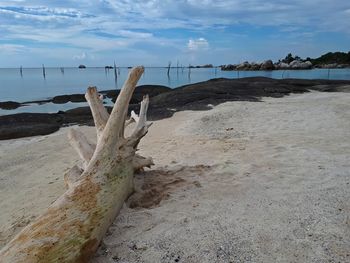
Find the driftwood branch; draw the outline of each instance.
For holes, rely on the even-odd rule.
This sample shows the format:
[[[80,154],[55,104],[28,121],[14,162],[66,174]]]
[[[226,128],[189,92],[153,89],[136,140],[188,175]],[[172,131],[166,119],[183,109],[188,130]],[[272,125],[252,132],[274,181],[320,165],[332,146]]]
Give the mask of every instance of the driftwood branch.
[[[77,130],[73,129],[71,129],[68,133],[68,139],[71,145],[77,152],[80,158],[82,159],[84,168],[86,168],[88,163],[91,159],[96,147],[95,145],[91,144],[83,133]]]
[[[67,173],[64,174],[64,182],[67,189],[71,188],[74,183],[78,181],[80,177],[84,170],[76,165],[69,169]]]
[[[144,167],[148,167],[149,169],[153,164],[154,166],[153,159],[150,157],[146,158],[140,155],[136,154],[135,155],[133,161],[133,165],[134,171],[138,171],[143,170]]]
[[[150,167],[153,163],[152,159],[143,157],[136,153],[137,145],[139,141],[147,132],[149,125],[146,121],[146,116],[149,100],[146,96],[142,102],[139,117],[135,113],[130,117],[136,122],[135,127],[130,137],[124,139],[124,129],[128,106],[137,82],[143,73],[143,67],[136,67],[131,70],[125,83],[109,116],[103,105],[95,87],[88,88],[86,97],[92,112],[98,136],[96,146],[90,142],[82,133],[76,130],[71,130],[68,136],[70,142],[80,157],[83,163],[83,168],[75,166],[64,175],[64,180],[68,190],[60,197],[40,216],[33,222],[26,227],[0,251],[0,263],[79,262],[88,262],[93,253],[94,253],[111,223],[119,212],[124,202],[133,191],[133,175],[135,170],[141,170],[145,167]]]
[[[132,123],[134,122],[138,122],[139,118],[137,114],[133,111],[131,111],[131,115],[129,119],[125,122],[125,127],[126,127]]]
[[[97,136],[100,137],[109,118],[109,115],[106,109],[103,105],[103,97],[97,93],[97,91],[96,87],[89,87],[86,92],[85,97],[90,107],[93,117],[95,125],[97,132]]]

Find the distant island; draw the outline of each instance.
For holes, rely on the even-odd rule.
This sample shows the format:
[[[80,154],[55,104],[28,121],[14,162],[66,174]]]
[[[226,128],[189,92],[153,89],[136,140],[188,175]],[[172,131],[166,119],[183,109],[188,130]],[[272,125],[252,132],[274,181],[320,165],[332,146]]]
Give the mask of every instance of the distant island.
[[[207,64],[203,65],[199,65],[195,66],[190,65],[189,68],[213,68],[213,65],[211,64]]]
[[[324,68],[332,69],[335,68],[350,68],[350,50],[348,53],[342,52],[329,52],[317,58],[313,59],[309,57],[303,59],[298,56],[294,56],[290,53],[283,59],[281,59],[275,63],[271,60],[267,60],[261,63],[251,62],[246,61],[242,63],[236,64],[220,65],[221,70],[227,70],[225,71],[234,70],[241,71],[248,70],[283,70],[287,69],[296,70],[301,69]]]
[[[84,65],[79,65],[79,67],[77,68],[81,69],[85,69],[87,67]]]

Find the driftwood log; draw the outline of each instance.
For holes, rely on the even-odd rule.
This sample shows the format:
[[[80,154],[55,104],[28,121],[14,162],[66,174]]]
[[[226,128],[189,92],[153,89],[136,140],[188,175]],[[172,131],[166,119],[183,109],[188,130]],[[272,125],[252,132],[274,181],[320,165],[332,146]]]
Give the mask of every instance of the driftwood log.
[[[96,250],[108,228],[120,210],[124,202],[133,191],[133,177],[134,171],[153,165],[152,158],[145,158],[135,153],[140,140],[147,132],[150,125],[145,121],[149,100],[146,95],[141,103],[139,117],[133,112],[130,119],[126,120],[129,102],[138,81],[144,71],[144,67],[137,67],[132,69],[118,97],[110,116],[104,107],[95,87],[88,88],[86,98],[90,106],[97,132],[97,141],[96,145],[92,143],[80,132],[76,130],[71,130],[68,137],[71,144],[77,151],[83,162],[82,167],[74,166],[64,177],[68,190],[50,206],[47,211],[26,227],[0,251],[0,263],[77,262],[88,262],[91,257]],[[124,136],[124,128],[133,121],[137,123],[129,136]]]

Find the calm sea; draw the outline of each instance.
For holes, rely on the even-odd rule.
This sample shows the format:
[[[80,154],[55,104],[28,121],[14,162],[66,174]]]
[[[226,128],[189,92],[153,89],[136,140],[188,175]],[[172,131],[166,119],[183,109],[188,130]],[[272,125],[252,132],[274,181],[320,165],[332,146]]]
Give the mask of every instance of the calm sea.
[[[120,68],[116,79],[113,68],[107,71],[103,68],[88,68],[84,69],[72,68],[45,68],[46,75],[44,79],[42,68],[22,68],[22,77],[19,69],[3,69],[0,69],[0,101],[6,101],[10,100],[15,101],[22,102],[49,98],[57,95],[79,93],[85,93],[87,86],[97,86],[98,90],[120,89],[127,75],[129,69],[125,68]],[[183,85],[220,77],[231,78],[238,78],[256,76],[262,76],[279,79],[284,78],[323,79],[345,79],[350,80],[350,69],[317,69],[311,70],[251,71],[222,71],[219,69],[211,68],[191,69],[190,75],[188,69],[181,69],[171,68],[170,73],[168,78],[166,68],[146,68],[139,84],[147,84],[164,85],[173,88]],[[0,110],[0,115],[18,112],[54,112],[79,106],[83,106],[85,103],[70,103],[63,105],[55,105],[51,103],[41,105],[31,105],[10,111]]]

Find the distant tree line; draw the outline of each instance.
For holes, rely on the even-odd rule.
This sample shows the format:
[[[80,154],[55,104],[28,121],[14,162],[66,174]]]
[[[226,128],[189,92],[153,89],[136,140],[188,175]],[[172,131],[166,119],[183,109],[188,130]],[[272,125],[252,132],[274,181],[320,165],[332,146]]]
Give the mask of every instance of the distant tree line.
[[[312,63],[316,65],[319,64],[334,64],[332,63],[341,64],[350,64],[350,50],[348,53],[342,52],[329,52],[323,55],[318,58],[314,59],[311,60]]]
[[[344,52],[329,52],[317,58],[311,59],[313,58],[308,57],[305,59],[303,59],[298,56],[294,56],[290,53],[283,59],[278,62],[280,62],[281,61],[288,64],[295,60],[302,61],[309,61],[314,65],[335,64],[350,64],[350,50],[348,53]]]

